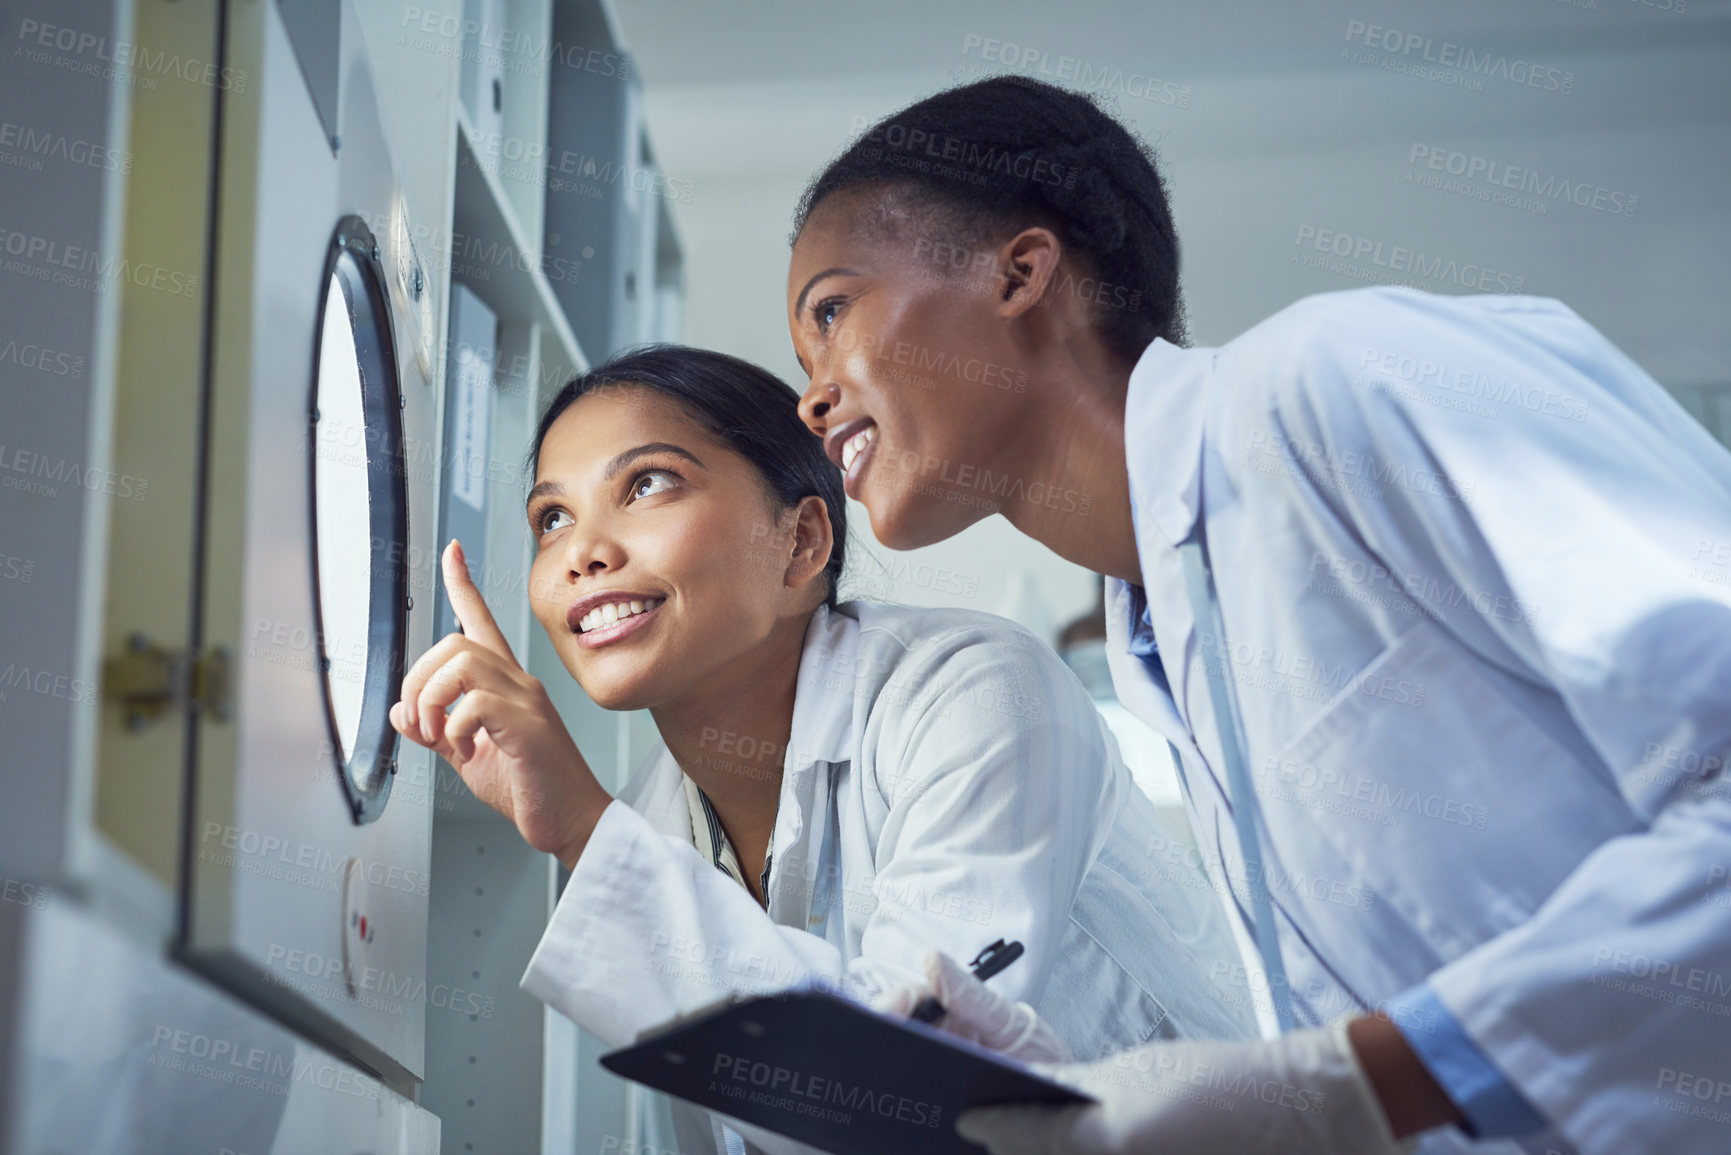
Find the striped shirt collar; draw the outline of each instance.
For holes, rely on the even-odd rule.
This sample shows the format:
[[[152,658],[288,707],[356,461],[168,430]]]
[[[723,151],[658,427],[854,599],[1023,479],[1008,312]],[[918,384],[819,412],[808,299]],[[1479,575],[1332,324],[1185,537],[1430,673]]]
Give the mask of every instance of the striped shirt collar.
[[[736,851],[732,846],[710,801],[694,781],[686,774],[683,782],[689,809],[692,842],[695,848],[717,868],[748,889]],[[767,900],[770,869],[773,859],[773,835],[766,855],[764,868],[759,880],[760,890]]]

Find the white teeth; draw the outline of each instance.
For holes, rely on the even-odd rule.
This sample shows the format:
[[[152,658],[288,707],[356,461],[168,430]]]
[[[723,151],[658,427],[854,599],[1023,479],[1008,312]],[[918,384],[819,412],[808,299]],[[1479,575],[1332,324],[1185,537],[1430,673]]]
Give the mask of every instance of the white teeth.
[[[653,599],[608,603],[592,610],[579,620],[579,632],[586,632],[612,626],[629,617],[649,611],[659,606],[664,599]]]
[[[858,457],[871,442],[875,440],[876,426],[872,425],[849,438],[842,448],[843,473],[851,471],[853,464]]]

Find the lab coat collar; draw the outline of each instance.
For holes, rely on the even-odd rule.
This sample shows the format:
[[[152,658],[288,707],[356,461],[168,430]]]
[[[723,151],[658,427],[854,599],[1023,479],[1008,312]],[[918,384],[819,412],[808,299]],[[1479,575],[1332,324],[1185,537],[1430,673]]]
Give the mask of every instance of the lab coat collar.
[[[852,690],[858,679],[859,622],[846,603],[834,609],[820,604],[808,621],[798,680],[789,743],[789,757],[783,764],[786,771],[819,763],[850,761],[855,747],[855,703],[860,699]]]
[[[1133,520],[1139,542],[1156,536],[1175,546],[1190,536],[1199,514],[1201,457],[1206,410],[1216,354],[1215,348],[1185,349],[1158,338],[1144,352],[1131,373],[1126,401],[1125,442]]]
[[[691,812],[684,784],[684,774],[665,744],[661,744],[646,768],[620,794],[618,799],[640,813],[659,833],[683,842],[692,842]]]

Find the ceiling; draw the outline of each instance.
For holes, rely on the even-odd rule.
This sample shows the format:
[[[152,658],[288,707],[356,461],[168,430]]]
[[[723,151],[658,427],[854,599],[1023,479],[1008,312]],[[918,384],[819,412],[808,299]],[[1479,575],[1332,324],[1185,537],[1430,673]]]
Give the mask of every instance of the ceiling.
[[[1046,72],[1083,67],[1096,76],[1154,76],[1184,94],[1183,104],[1118,95],[1119,113],[1157,147],[1178,144],[1187,152],[1323,148],[1427,130],[1556,135],[1664,120],[1731,119],[1731,0],[1459,0],[1455,2],[1260,0],[1254,3],[1134,2],[1007,3],[990,0],[884,0],[864,6],[777,0],[618,0],[615,19],[646,87],[652,133],[667,171],[695,178],[811,170],[860,126],[926,93],[992,71]],[[1434,57],[1446,44],[1574,74],[1571,93],[1549,92],[1491,77],[1482,94],[1398,74],[1355,58],[1371,28],[1400,31],[1403,44],[1428,40]],[[1417,46],[1404,60],[1420,62],[1425,49]]]

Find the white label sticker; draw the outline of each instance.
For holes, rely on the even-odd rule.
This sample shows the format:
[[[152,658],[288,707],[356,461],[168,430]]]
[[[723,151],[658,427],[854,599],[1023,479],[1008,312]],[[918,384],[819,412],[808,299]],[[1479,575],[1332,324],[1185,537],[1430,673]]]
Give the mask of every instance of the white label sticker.
[[[479,512],[483,512],[487,463],[489,398],[487,392],[491,386],[492,366],[469,344],[459,344],[457,353],[456,400],[452,417],[455,424],[452,442],[452,495]]]

